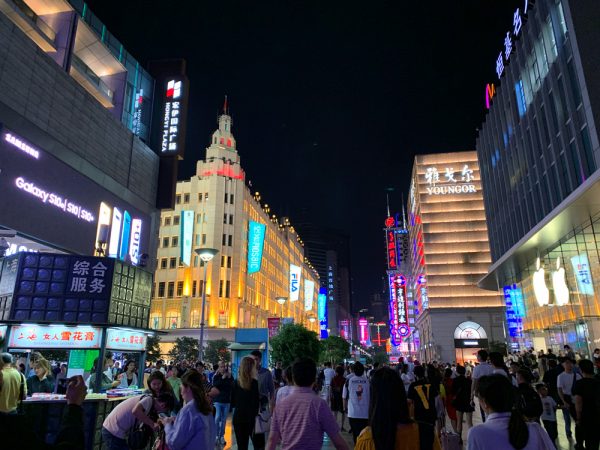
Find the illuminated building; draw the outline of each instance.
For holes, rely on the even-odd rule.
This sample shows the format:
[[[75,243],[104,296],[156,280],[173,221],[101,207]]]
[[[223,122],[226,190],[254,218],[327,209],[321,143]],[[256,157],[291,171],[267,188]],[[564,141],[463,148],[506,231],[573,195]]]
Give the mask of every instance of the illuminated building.
[[[81,1],[48,0],[43,2],[31,0],[16,1],[8,0],[0,2],[0,141],[0,228],[9,246],[9,253],[25,249],[88,255],[106,255],[153,269],[153,261],[146,257],[155,253],[158,211],[156,207],[160,158],[149,145],[152,137],[151,123],[156,81],[139,64]]]
[[[231,131],[232,121],[225,106],[223,114],[218,117],[218,129],[213,133],[210,146],[206,150],[206,158],[197,162],[196,174],[190,180],[177,182],[175,208],[161,211],[160,240],[150,323],[150,328],[170,330],[170,336],[163,338],[163,342],[172,342],[176,336],[199,336],[202,290],[206,289],[207,300],[205,314],[207,340],[223,337],[231,340],[234,328],[266,328],[268,317],[288,318],[318,332],[317,310],[319,289],[318,275],[305,257],[302,241],[287,218],[278,219],[267,204],[262,203],[259,193],[252,193],[245,183],[245,173],[241,167],[235,139]],[[203,271],[193,250],[204,247],[217,249],[218,253],[208,265],[207,281],[203,280]],[[277,296],[288,299],[281,306],[276,300]]]
[[[420,358],[426,360],[456,361],[473,360],[477,349],[487,346],[490,341],[504,341],[503,327],[504,317],[502,298],[497,292],[490,292],[477,287],[477,283],[486,272],[491,262],[479,168],[476,151],[452,153],[417,155],[414,162],[408,204],[410,271],[406,276],[414,307],[415,322]]]
[[[562,350],[566,343],[583,355],[590,355],[593,349],[600,346],[600,301],[598,297],[598,284],[600,279],[599,240],[600,148],[598,131],[600,112],[600,86],[597,69],[597,43],[600,38],[600,11],[594,2],[541,0],[530,3],[527,11],[516,11],[515,18],[522,15],[522,28],[510,32],[514,44],[510,55],[504,55],[503,70],[496,74],[499,81],[476,143],[482,174],[493,265],[480,283],[481,287],[503,293],[506,299],[509,337],[512,347]]]

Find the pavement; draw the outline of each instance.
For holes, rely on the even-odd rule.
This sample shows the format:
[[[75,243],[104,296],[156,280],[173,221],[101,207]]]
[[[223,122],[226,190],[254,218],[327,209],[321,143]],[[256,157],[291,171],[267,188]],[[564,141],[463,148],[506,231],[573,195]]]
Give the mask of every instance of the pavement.
[[[557,411],[557,419],[559,435],[557,441],[557,450],[575,450],[575,440],[569,441],[566,436],[563,416],[561,411]],[[236,444],[231,423],[231,413],[227,422],[225,434],[225,439],[227,443],[224,447],[216,446],[217,449],[232,450],[237,450],[238,448]],[[483,422],[482,421],[478,404],[476,404],[476,409],[473,415],[473,422],[474,426]],[[354,449],[352,435],[346,431],[341,433],[350,449]],[[331,450],[335,448],[327,436],[325,434],[322,450]],[[463,435],[464,447],[466,448],[467,437],[466,422],[463,426]],[[452,432],[449,418],[446,418],[446,428]],[[573,437],[575,425],[574,421],[571,424]],[[349,426],[347,418],[344,425],[347,430]],[[253,449],[252,442],[248,448]],[[341,426],[340,420],[338,418],[338,424]]]

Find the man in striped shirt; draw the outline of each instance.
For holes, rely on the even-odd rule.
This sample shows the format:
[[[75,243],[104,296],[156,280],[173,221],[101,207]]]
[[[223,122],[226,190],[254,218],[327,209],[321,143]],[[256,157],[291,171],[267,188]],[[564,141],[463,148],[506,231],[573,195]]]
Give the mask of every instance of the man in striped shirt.
[[[278,444],[281,444],[281,450],[321,450],[323,443],[323,432],[327,433],[337,450],[348,450],[348,447],[340,433],[339,427],[326,401],[314,393],[312,387],[315,382],[317,370],[315,362],[310,359],[299,359],[292,365],[292,375],[294,383],[291,394],[279,402],[273,415],[267,450],[275,450]]]

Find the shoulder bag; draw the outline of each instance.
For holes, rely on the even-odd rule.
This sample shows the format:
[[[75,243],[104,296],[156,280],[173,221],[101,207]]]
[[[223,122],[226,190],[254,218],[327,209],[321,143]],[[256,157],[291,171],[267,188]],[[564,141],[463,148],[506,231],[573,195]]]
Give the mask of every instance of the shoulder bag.
[[[140,450],[146,448],[150,442],[153,436],[154,432],[150,427],[136,419],[134,425],[129,432],[127,438],[127,444],[130,449],[135,450]],[[145,395],[140,398],[140,402],[141,401],[150,395]]]
[[[256,416],[255,421],[254,434],[264,434],[268,432],[270,428],[271,419],[271,415],[269,411],[265,409]]]

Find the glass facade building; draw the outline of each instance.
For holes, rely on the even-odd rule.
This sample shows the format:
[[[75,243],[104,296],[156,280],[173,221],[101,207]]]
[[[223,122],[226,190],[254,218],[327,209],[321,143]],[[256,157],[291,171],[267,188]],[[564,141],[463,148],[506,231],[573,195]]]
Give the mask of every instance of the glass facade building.
[[[491,290],[504,291],[509,306],[507,314],[509,336],[513,346],[524,345],[540,348],[553,347],[557,350],[568,343],[586,354],[590,346],[598,346],[600,336],[597,321],[600,315],[594,280],[600,280],[596,231],[600,207],[594,200],[599,175],[600,153],[597,125],[600,108],[600,84],[598,80],[597,53],[600,13],[594,3],[563,0],[543,0],[530,4],[527,11],[516,11],[513,32],[507,34],[510,46],[500,53],[496,69],[500,85],[488,87],[489,111],[479,133],[476,146],[481,169],[492,260],[492,267],[478,285]],[[515,292],[524,309],[513,315]]]

